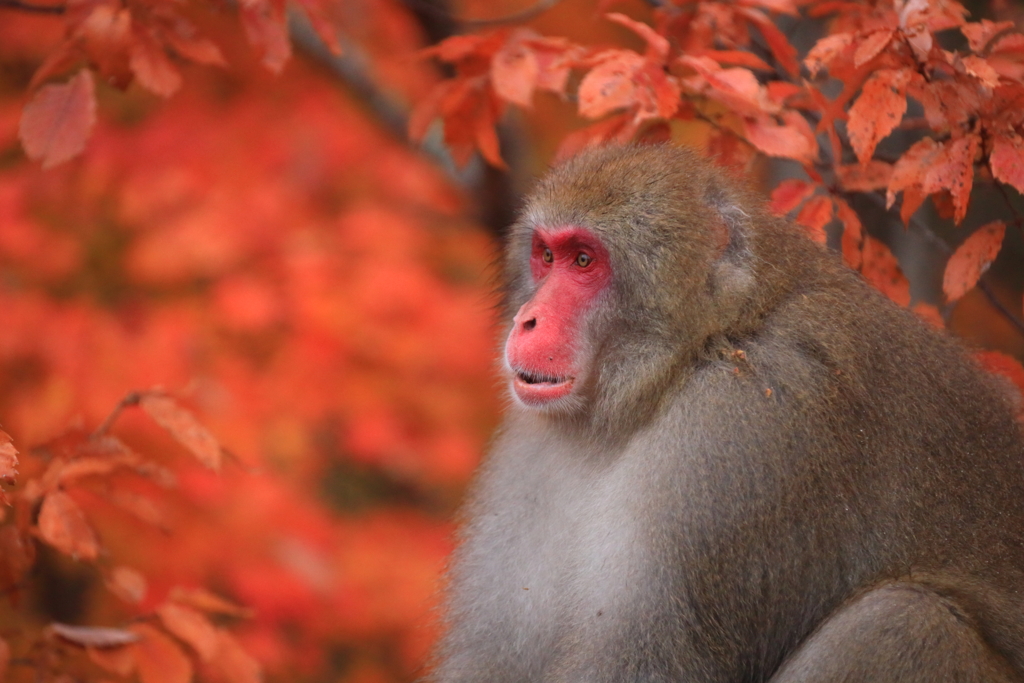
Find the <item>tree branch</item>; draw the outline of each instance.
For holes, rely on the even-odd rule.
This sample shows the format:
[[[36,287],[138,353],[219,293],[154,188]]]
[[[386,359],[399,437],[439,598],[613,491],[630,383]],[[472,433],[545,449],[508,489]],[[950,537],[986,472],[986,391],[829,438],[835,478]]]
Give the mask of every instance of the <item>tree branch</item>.
[[[0,0],[0,9],[8,9],[32,13],[57,15],[65,13],[66,9],[64,5],[36,5],[23,2],[20,0]]]

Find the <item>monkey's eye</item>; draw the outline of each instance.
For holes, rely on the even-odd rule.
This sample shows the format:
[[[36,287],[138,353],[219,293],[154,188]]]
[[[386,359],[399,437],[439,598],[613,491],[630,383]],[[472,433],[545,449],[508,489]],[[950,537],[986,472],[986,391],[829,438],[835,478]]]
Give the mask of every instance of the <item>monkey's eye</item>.
[[[544,262],[549,264],[553,262],[553,253],[550,248],[544,248],[542,255],[542,259]]]
[[[592,257],[585,253],[580,252],[575,261],[576,265],[582,268],[586,268],[592,261]]]

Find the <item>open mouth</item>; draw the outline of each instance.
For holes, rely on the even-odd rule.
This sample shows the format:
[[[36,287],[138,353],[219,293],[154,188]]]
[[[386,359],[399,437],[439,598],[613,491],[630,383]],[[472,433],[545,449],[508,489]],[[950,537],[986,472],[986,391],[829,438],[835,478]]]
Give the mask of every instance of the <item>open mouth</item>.
[[[529,385],[554,385],[561,384],[571,379],[571,378],[551,376],[538,373],[523,371],[518,371],[516,374],[517,378],[522,382]]]
[[[516,370],[513,381],[513,388],[519,399],[528,405],[539,406],[566,396],[572,392],[574,377],[548,375],[540,372],[532,371]]]

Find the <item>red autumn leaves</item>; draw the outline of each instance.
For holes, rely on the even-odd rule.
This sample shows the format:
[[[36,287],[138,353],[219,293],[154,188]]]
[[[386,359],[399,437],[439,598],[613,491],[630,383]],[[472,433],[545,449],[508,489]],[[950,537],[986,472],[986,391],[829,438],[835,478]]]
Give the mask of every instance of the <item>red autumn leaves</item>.
[[[94,564],[102,574],[108,590],[124,602],[138,605],[148,596],[147,579],[134,568],[111,564],[100,538],[78,499],[82,482],[102,478],[108,498],[114,502],[131,500],[130,485],[113,475],[121,471],[171,487],[174,477],[156,462],[135,451],[106,432],[126,407],[137,405],[207,468],[220,468],[221,446],[188,410],[160,390],[131,393],[92,435],[74,429],[31,451],[29,458],[39,474],[26,480],[12,493],[4,495],[14,509],[14,522],[0,527],[0,578],[7,591],[19,592],[37,559],[31,537],[73,559]],[[200,589],[178,589],[152,611],[152,623],[137,623],[125,628],[77,626],[53,622],[39,637],[32,649],[45,652],[57,647],[57,641],[78,645],[99,668],[120,676],[137,675],[140,683],[190,683],[197,666],[228,683],[257,683],[261,680],[260,667],[228,630],[216,624],[210,617],[223,621],[248,616],[247,611]],[[13,481],[18,458],[8,436],[0,431],[0,477]],[[0,680],[10,662],[10,645],[0,637]],[[124,510],[131,514],[133,505],[126,505]]]
[[[613,13],[605,16],[640,37],[647,46],[643,53],[621,48],[591,48],[518,30],[452,38],[426,53],[456,66],[456,77],[443,83],[417,110],[410,134],[421,139],[433,117],[442,118],[448,143],[457,161],[465,161],[476,146],[491,163],[501,164],[493,127],[506,105],[528,107],[537,84],[563,98],[571,97],[569,71],[580,74],[575,94],[579,115],[599,122],[567,136],[562,145],[563,156],[587,144],[673,137],[673,120],[707,124],[707,149],[727,165],[745,165],[755,153],[800,161],[808,179],[787,181],[772,194],[777,212],[791,213],[818,241],[825,242],[825,227],[838,218],[843,227],[842,257],[902,305],[910,302],[909,286],[887,246],[864,237],[859,217],[848,202],[850,192],[884,192],[890,208],[900,199],[900,216],[907,223],[928,197],[958,225],[965,219],[977,170],[1024,193],[1024,118],[1024,39],[1009,22],[967,22],[967,11],[955,1],[893,0],[870,6],[819,1],[800,4],[807,17],[829,19],[828,30],[803,58],[804,76],[795,49],[766,12],[799,17],[798,2],[775,0],[771,2],[687,2],[654,13],[653,26]],[[943,284],[948,301],[954,301],[973,285],[999,251],[1003,232],[986,227],[951,258]],[[942,49],[934,34],[958,29],[969,43],[964,51]],[[905,124],[926,134],[900,138],[900,151],[876,153]],[[905,121],[911,101],[921,113],[919,119]],[[818,148],[819,133],[831,143],[824,154]],[[488,104],[468,106],[470,92]]]
[[[66,37],[37,70],[29,87],[35,92],[23,113],[19,137],[28,156],[49,168],[71,159],[83,151],[95,120],[96,99],[94,74],[110,85],[124,90],[133,80],[147,90],[164,98],[173,94],[182,86],[181,62],[220,66],[228,65],[219,47],[191,21],[188,3],[170,4],[153,0],[144,0],[127,7],[112,0],[88,0],[68,3],[65,10]],[[284,0],[245,0],[239,3],[239,18],[251,44],[259,50],[265,67],[279,73],[292,53]],[[306,0],[298,4],[324,41],[334,50],[340,50],[329,16],[328,3],[318,0]],[[64,83],[48,83],[73,73]]]

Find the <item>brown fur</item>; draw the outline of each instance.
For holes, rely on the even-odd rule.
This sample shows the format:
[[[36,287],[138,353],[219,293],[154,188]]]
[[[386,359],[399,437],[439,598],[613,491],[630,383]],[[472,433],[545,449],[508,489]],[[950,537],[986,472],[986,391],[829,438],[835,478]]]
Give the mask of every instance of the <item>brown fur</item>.
[[[473,489],[461,546],[452,561],[447,634],[438,651],[432,679],[441,682],[598,681],[817,681],[1023,681],[1024,654],[1024,440],[1002,383],[977,368],[958,344],[886,300],[824,250],[690,153],[665,146],[591,151],[557,169],[539,184],[508,239],[505,264],[508,319],[535,290],[527,264],[533,226],[583,225],[599,236],[610,252],[614,271],[611,287],[586,326],[584,345],[592,351],[595,368],[571,410],[535,411],[513,403]]]

